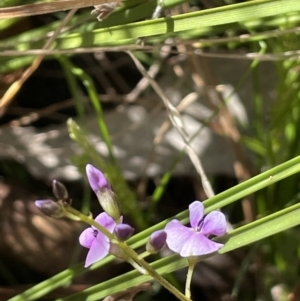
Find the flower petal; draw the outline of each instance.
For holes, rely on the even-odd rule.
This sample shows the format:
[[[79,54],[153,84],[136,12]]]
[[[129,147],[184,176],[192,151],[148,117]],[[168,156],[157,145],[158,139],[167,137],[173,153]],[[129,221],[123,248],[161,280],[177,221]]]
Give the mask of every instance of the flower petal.
[[[117,224],[114,229],[114,233],[115,237],[121,241],[125,241],[129,238],[131,237],[134,232],[135,229],[129,225],[127,224]]]
[[[215,252],[220,249],[224,245],[212,241],[204,236],[202,233],[198,232],[193,232],[191,236],[187,239],[185,243],[182,247],[180,254],[180,256],[185,257],[195,256],[199,256]]]
[[[87,267],[96,262],[102,259],[108,254],[110,245],[109,239],[103,234],[99,232],[93,242],[87,255],[86,261],[85,263],[85,267]]]
[[[204,235],[208,236],[209,235],[213,235],[220,236],[226,233],[227,227],[226,219],[224,214],[222,212],[218,211],[212,211],[205,217],[201,231]]]
[[[95,219],[95,221],[104,227],[110,232],[112,233],[116,225],[116,223],[113,218],[106,213],[107,212],[101,212]]]
[[[167,233],[163,230],[159,230],[154,232],[150,235],[149,241],[148,239],[147,245],[151,250],[154,253],[156,253],[162,249],[166,242],[167,237]]]
[[[65,212],[66,213],[64,206],[59,203],[49,199],[45,199],[47,200],[36,200],[35,203],[36,207],[44,214],[48,216],[59,218],[65,216]]]
[[[185,243],[190,237],[193,233],[193,229],[182,225],[178,220],[173,220],[167,224],[164,230],[167,234],[167,237],[166,242],[169,248],[173,251],[177,253],[181,253],[181,251]]]
[[[201,221],[204,215],[204,207],[202,203],[198,201],[195,201],[189,205],[189,209],[190,223],[192,227],[192,228],[196,229]]]
[[[95,193],[105,187],[106,188],[111,189],[111,186],[102,172],[96,168],[92,165],[91,164],[87,164],[86,167],[86,172],[88,179],[89,183],[91,187],[94,191]]]
[[[93,242],[95,238],[94,234],[94,230],[90,227],[83,231],[79,237],[79,243],[84,247],[89,248],[91,247]]]

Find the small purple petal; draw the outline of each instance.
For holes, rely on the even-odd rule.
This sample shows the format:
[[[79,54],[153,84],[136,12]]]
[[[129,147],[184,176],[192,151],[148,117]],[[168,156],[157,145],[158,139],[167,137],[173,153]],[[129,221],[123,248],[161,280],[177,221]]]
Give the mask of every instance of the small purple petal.
[[[37,200],[34,202],[36,207],[40,209],[42,209],[45,204],[49,205],[47,204],[49,204],[53,205],[51,204],[56,203],[52,200]]]
[[[220,236],[226,233],[227,227],[226,219],[224,214],[222,212],[218,211],[212,211],[205,217],[201,231],[204,235],[208,236],[209,235],[213,235]]]
[[[109,216],[106,212],[102,212],[102,213],[98,215],[95,219],[95,221],[104,227],[110,232],[112,233],[116,225],[116,223],[113,218]]]
[[[180,254],[183,247],[186,242],[194,232],[193,229],[184,226],[177,220],[173,220],[167,224],[164,230],[167,234],[167,237],[166,242],[169,248],[173,251]]]
[[[36,207],[44,214],[52,217],[59,218],[65,216],[65,210],[63,206],[59,203],[49,199],[45,199],[47,200],[36,200],[35,203]]]
[[[99,232],[97,236],[94,240],[88,253],[87,256],[85,264],[85,267],[87,267],[96,262],[104,258],[109,252],[110,243],[108,238],[103,234]]]
[[[189,205],[190,225],[191,223],[192,228],[196,229],[199,225],[204,215],[204,207],[202,203],[198,201],[194,201],[193,203]]]
[[[89,183],[91,187],[95,193],[103,188],[107,188],[111,190],[111,186],[108,182],[106,178],[103,173],[92,165],[91,164],[87,164],[86,168],[86,172],[88,179]]]
[[[158,230],[158,231],[153,232],[150,237],[150,243],[155,250],[161,250],[164,245],[166,242],[167,237],[167,233],[166,232],[162,230]]]
[[[180,254],[180,256],[185,257],[195,256],[199,256],[215,252],[220,249],[224,245],[212,241],[204,236],[202,233],[197,232],[193,232],[191,236],[187,239],[182,247]]]
[[[134,228],[127,224],[117,224],[114,229],[114,233],[117,239],[121,240],[119,241],[124,241],[131,237],[134,231]]]
[[[91,248],[92,245],[95,238],[94,231],[91,227],[89,227],[83,231],[79,237],[79,242],[82,246],[87,248]]]

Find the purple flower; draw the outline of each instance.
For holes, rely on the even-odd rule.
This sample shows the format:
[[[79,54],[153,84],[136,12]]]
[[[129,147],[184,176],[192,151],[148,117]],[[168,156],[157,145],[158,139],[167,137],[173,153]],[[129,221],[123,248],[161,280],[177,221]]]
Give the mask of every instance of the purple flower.
[[[91,164],[87,164],[86,168],[86,172],[88,179],[90,185],[94,192],[97,194],[98,191],[103,190],[103,188],[108,188],[106,189],[112,190],[112,188],[103,173],[92,165]]]
[[[112,217],[118,223],[120,218],[120,213],[116,197],[113,191],[111,186],[102,172],[90,164],[87,164],[86,171],[89,183],[91,187],[96,194],[100,204],[106,213]]]
[[[220,236],[226,233],[227,224],[224,214],[219,211],[213,211],[204,217],[204,207],[202,203],[198,201],[194,201],[189,207],[190,221],[191,227],[187,227],[183,225],[177,220],[173,220],[166,225],[165,230],[167,234],[167,238],[166,242],[169,248],[173,251],[180,254],[181,257],[199,256],[215,252],[221,248],[224,244],[217,243],[207,238],[211,235]]]
[[[87,256],[85,263],[85,268],[96,262],[102,259],[109,253],[110,245],[110,241],[108,237],[98,230],[92,226],[84,230],[79,237],[79,241],[82,246],[90,249]],[[110,217],[107,213],[103,212],[96,217],[95,221],[104,227],[110,232],[113,233],[116,223],[113,218]]]

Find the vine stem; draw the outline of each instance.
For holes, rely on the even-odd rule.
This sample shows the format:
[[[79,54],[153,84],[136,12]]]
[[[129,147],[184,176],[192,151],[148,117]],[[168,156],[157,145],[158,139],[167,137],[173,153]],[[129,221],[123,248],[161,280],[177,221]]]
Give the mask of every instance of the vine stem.
[[[108,237],[110,240],[112,242],[122,249],[129,259],[129,263],[132,260],[139,264],[144,270],[164,287],[177,297],[180,301],[191,301],[191,299],[187,297],[183,294],[170,283],[163,277],[159,274],[142,258],[140,258],[138,254],[129,246],[125,242],[121,242],[117,240],[112,233],[111,233],[104,227],[99,224],[94,220],[88,216],[85,215],[70,206],[66,208],[67,212],[68,212],[78,217],[82,221],[94,227]]]
[[[185,295],[189,300],[191,297],[191,293],[190,288],[192,276],[194,270],[195,264],[195,262],[189,261],[188,271],[186,280],[185,289]]]

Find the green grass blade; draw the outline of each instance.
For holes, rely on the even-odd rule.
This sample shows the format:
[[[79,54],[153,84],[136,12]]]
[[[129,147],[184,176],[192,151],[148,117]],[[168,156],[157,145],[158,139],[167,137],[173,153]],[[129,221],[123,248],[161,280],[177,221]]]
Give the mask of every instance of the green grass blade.
[[[282,0],[259,0],[236,4],[189,13],[168,17],[111,27],[107,29],[100,29],[90,32],[70,34],[57,39],[56,47],[62,49],[66,49],[78,47],[88,47],[98,45],[110,45],[113,43],[119,43],[123,40],[127,40],[131,41],[141,37],[148,37],[171,33],[177,33],[193,29],[228,24],[256,19],[288,13],[300,11],[300,1],[296,0],[284,0],[284,6]],[[36,48],[35,43],[29,47]]]

